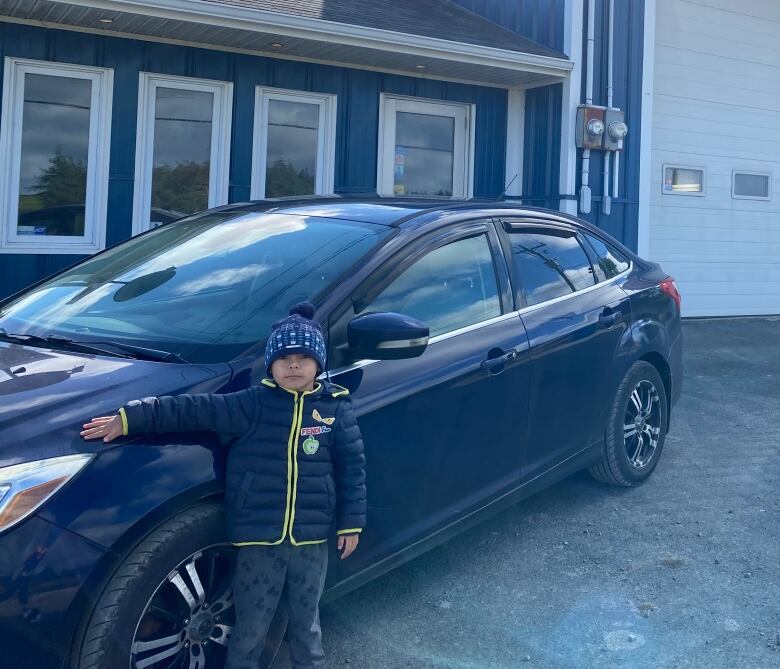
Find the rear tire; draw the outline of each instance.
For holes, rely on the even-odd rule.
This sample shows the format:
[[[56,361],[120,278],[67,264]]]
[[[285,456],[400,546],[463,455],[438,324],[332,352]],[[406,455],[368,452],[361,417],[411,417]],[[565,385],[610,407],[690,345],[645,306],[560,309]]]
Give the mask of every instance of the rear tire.
[[[227,541],[221,504],[207,503],[182,512],[155,529],[123,559],[98,598],[88,620],[73,665],[76,669],[161,669],[170,665],[181,655],[180,666],[201,669],[222,669],[234,618],[231,583],[236,551]],[[287,622],[285,617],[280,635],[276,620],[270,631],[263,659],[265,668],[277,652]]]
[[[601,461],[588,469],[592,476],[601,482],[628,487],[636,486],[648,478],[656,467],[663,448],[667,427],[668,415],[666,391],[660,375],[655,367],[648,362],[639,360],[633,364],[619,386],[608,415]]]

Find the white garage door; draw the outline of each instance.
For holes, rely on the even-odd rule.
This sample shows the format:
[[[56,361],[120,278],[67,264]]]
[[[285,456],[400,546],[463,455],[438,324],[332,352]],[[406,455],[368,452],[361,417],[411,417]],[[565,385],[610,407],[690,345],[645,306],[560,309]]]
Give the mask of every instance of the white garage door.
[[[769,0],[696,0],[658,0],[656,17],[649,256],[676,278],[683,297],[683,316],[780,314],[780,62],[780,2]]]

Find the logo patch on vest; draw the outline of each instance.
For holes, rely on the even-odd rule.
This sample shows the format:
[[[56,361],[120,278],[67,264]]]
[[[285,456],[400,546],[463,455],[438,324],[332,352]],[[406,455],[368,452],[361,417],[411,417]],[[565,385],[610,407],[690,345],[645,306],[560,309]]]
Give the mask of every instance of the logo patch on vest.
[[[303,442],[302,448],[307,455],[311,455],[315,454],[319,447],[319,442],[315,439],[310,436]]]
[[[330,426],[334,423],[336,417],[323,417],[319,414],[318,410],[314,409],[312,413],[312,417],[317,421],[323,423]]]
[[[300,436],[310,436],[323,434],[328,433],[333,430],[326,426],[317,426],[315,427],[309,427],[301,428]]]

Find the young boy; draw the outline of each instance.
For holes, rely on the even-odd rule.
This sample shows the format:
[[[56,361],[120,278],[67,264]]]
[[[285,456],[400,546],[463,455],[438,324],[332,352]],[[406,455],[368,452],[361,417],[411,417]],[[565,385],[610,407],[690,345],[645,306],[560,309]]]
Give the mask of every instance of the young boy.
[[[239,548],[233,584],[236,620],[228,651],[227,669],[257,669],[271,622],[283,591],[287,593],[291,658],[295,669],[325,666],[318,611],[327,569],[327,536],[335,513],[339,548],[343,560],[354,551],[365,522],[366,503],[364,447],[349,396],[349,390],[315,378],[325,367],[326,351],[322,331],[313,319],[314,306],[305,302],[292,308],[289,317],[274,324],[266,348],[267,377],[259,385],[231,394],[201,394],[146,398],[126,403],[116,416],[93,418],[81,433],[85,439],[103,438],[106,443],[122,435],[154,432],[213,431],[231,445],[227,462],[226,487],[226,520],[229,539]]]

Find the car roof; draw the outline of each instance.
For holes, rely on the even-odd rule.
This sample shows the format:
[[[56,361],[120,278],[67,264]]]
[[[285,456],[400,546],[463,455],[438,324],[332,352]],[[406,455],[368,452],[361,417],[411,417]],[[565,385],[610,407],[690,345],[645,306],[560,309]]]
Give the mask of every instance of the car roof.
[[[579,224],[584,222],[557,211],[527,206],[513,200],[454,200],[450,198],[387,198],[375,195],[324,196],[267,199],[222,206],[219,210],[240,213],[282,213],[332,218],[397,227],[406,224],[413,224],[417,220],[430,220],[432,215],[478,210],[488,215],[490,210],[509,211],[516,215],[526,214],[554,221]]]

